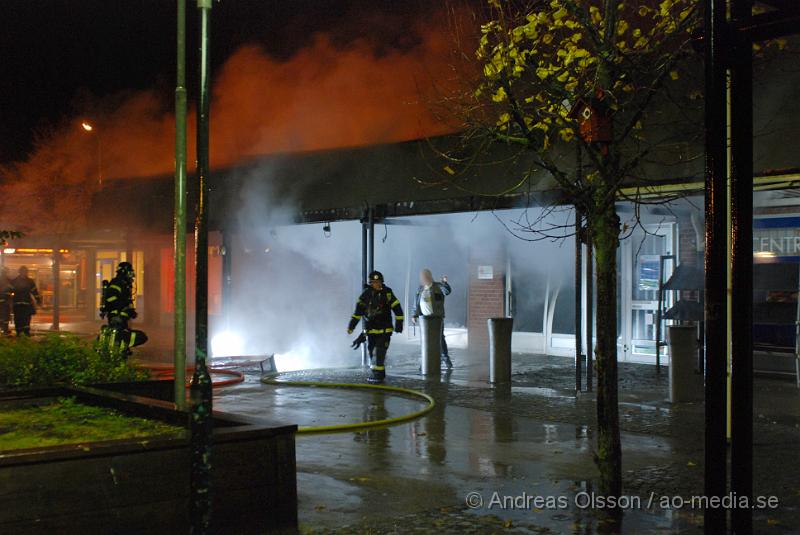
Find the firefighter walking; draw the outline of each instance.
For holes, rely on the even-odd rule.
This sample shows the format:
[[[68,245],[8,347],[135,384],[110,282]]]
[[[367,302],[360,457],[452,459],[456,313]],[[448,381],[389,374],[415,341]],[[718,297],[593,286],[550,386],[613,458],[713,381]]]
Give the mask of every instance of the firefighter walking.
[[[108,324],[101,329],[100,342],[111,347],[119,346],[123,356],[128,357],[131,353],[131,348],[143,344],[147,341],[147,337],[143,331],[129,329],[129,321],[136,318],[137,314],[133,300],[133,284],[135,277],[134,269],[129,262],[120,262],[117,268],[115,277],[110,281],[103,281],[103,294],[100,312],[100,318],[107,318]]]
[[[36,312],[36,305],[42,306],[42,299],[34,280],[28,276],[29,272],[27,266],[21,266],[18,271],[18,276],[12,281],[13,295],[13,303],[14,323],[17,336],[31,336],[30,326],[32,317]]]
[[[392,290],[384,284],[383,275],[377,271],[372,271],[368,277],[369,285],[358,299],[347,329],[348,334],[352,333],[363,317],[365,321],[364,332],[354,344],[357,348],[359,340],[363,341],[363,336],[366,335],[367,346],[370,359],[371,376],[367,380],[372,383],[382,383],[385,377],[385,360],[391,337],[393,332],[401,333],[403,329],[403,311],[399,301]],[[394,316],[394,327],[392,323],[392,312]]]

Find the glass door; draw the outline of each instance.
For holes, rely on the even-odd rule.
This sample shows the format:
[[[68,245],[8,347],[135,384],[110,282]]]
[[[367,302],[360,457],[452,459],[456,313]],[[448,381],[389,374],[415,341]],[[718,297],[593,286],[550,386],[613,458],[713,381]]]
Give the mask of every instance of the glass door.
[[[661,256],[675,254],[675,223],[661,223],[637,228],[632,235],[622,242],[621,253],[622,258],[621,269],[622,278],[620,286],[622,292],[621,299],[620,360],[650,363],[655,363],[656,349],[656,318]],[[663,281],[667,281],[672,272],[674,263],[667,261],[664,265]],[[664,308],[670,307],[668,302]]]

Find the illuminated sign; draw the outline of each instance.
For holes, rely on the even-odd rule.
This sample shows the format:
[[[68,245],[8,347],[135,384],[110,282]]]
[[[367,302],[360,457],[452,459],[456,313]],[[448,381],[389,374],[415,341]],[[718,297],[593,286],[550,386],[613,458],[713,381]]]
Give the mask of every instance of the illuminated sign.
[[[41,255],[53,253],[53,249],[49,248],[4,248],[2,252],[5,254],[41,254]],[[69,249],[60,249],[59,252],[63,254],[69,253]]]
[[[796,261],[800,258],[800,217],[793,216],[789,217],[774,217],[756,218],[753,222],[753,252],[755,259],[760,260],[780,259]]]

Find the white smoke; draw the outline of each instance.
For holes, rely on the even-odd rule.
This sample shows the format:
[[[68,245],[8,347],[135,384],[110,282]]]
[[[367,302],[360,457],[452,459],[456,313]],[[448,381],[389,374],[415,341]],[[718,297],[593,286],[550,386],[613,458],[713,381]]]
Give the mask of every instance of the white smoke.
[[[361,289],[361,224],[356,221],[330,223],[330,233],[325,232],[322,224],[293,224],[297,208],[285,202],[276,204],[269,188],[269,169],[260,169],[257,176],[243,189],[242,208],[235,215],[239,230],[232,247],[232,275],[233,297],[228,326],[220,319],[212,328],[212,348],[216,356],[230,355],[235,351],[245,355],[275,354],[279,370],[356,365],[360,364],[360,352],[351,350],[350,343],[354,335],[346,335],[346,327]],[[447,275],[454,291],[447,301],[448,326],[463,326],[466,319],[469,256],[477,251],[509,251],[516,274],[569,282],[572,272],[572,239],[527,242],[514,237],[509,231],[524,214],[520,209],[494,213],[472,213],[411,217],[375,226],[375,268],[381,271],[403,305],[412,308],[420,269],[429,267],[436,277]],[[553,222],[560,222],[570,215],[550,215]],[[535,301],[542,296],[529,296]]]

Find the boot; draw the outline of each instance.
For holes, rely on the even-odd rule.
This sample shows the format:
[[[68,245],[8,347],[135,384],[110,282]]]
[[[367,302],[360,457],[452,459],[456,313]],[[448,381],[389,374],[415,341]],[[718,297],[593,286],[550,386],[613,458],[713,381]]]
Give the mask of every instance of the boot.
[[[369,384],[383,384],[385,377],[385,370],[378,370],[372,369],[370,375],[367,380]]]

